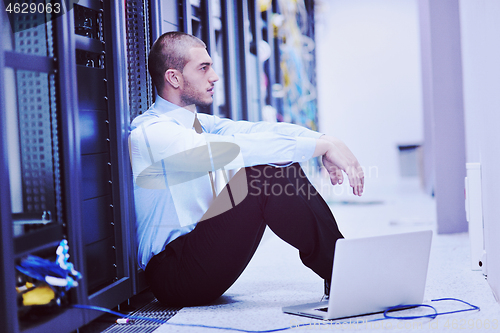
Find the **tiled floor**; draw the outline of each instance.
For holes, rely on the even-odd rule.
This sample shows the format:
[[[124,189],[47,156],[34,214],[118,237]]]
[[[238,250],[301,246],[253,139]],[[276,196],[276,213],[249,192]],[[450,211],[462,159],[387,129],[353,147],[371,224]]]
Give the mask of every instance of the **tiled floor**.
[[[168,322],[176,324],[193,324],[235,328],[247,330],[266,330],[292,326],[298,323],[319,322],[310,319],[284,314],[281,306],[319,301],[323,290],[322,280],[301,263],[295,250],[268,231],[257,252],[245,272],[220,300],[210,306],[184,308]],[[311,326],[291,331],[331,330],[353,332],[366,330],[375,331],[438,331],[484,329],[488,331],[500,331],[500,307],[495,300],[483,275],[470,269],[468,234],[434,235],[425,298],[426,302],[436,298],[450,297],[459,298],[479,306],[481,311],[466,312],[439,317],[433,321],[425,320],[403,321],[392,320],[359,325]],[[433,199],[422,192],[416,179],[409,179],[392,186],[370,190],[362,198],[354,200],[353,196],[324,194],[346,238],[429,229],[435,230],[435,204]],[[176,326],[164,324],[154,332],[218,332],[210,328]],[[438,304],[438,310],[448,311],[465,307],[456,303],[444,302]]]

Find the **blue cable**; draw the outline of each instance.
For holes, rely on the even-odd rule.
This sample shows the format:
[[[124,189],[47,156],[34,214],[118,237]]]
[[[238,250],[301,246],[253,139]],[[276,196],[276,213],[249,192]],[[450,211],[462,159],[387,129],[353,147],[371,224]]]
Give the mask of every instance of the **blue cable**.
[[[427,318],[435,319],[437,316],[442,315],[457,313],[468,311],[480,310],[479,307],[465,301],[459,299],[453,298],[442,298],[438,299],[434,299],[430,302],[448,301],[446,300],[461,302],[471,307],[467,309],[465,309],[438,313],[436,309],[433,306],[424,304],[407,305],[391,307],[384,312],[384,317],[382,320],[388,319],[409,320]],[[388,312],[397,310],[401,310],[410,307],[428,307],[434,310],[433,314],[424,315],[416,316],[392,316],[388,315]]]
[[[409,304],[411,305],[397,306],[391,307],[384,311],[383,316],[384,314],[384,316],[383,320],[390,319],[407,320],[411,320],[423,318],[429,318],[434,319],[439,315],[435,307],[425,304]],[[426,307],[430,308],[435,312],[432,314],[427,315],[409,316],[392,316],[388,315],[389,312],[394,311],[410,308],[414,308],[417,307]]]
[[[431,302],[448,301],[454,301],[463,303],[471,307],[469,308],[439,313],[436,308],[431,305],[423,304],[404,305],[392,307],[383,312],[384,318],[373,319],[364,322],[372,322],[391,319],[404,320],[410,320],[426,318],[434,319],[438,316],[457,313],[477,310],[480,311],[479,307],[468,302],[454,298],[441,298],[431,300]],[[266,330],[249,330],[234,328],[213,326],[198,324],[194,324],[172,323],[167,321],[154,318],[140,316],[128,315],[117,312],[102,307],[76,304],[71,306],[75,308],[93,310],[104,312],[123,318],[134,320],[145,320],[155,322],[159,324],[166,324],[174,326],[196,327],[250,333],[270,333],[283,331],[302,327],[313,326],[331,326],[333,321],[326,322],[304,323],[288,327]],[[388,314],[390,312],[409,308],[410,307],[425,307],[433,309],[433,313],[427,315],[409,316],[392,316]]]

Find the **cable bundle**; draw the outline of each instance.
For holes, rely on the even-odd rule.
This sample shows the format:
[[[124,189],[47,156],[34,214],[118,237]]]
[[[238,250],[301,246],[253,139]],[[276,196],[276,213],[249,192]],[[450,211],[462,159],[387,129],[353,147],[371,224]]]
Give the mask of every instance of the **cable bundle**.
[[[59,245],[56,251],[57,258],[55,262],[32,255],[29,255],[21,260],[20,264],[16,265],[16,269],[23,274],[32,279],[36,280],[36,283],[27,282],[21,287],[16,288],[19,294],[21,294],[23,301],[23,305],[27,306],[36,305],[44,305],[49,304],[54,301],[60,306],[60,298],[64,296],[67,291],[72,288],[78,286],[78,280],[82,277],[80,273],[76,271],[72,263],[68,262],[69,256],[68,251],[69,249],[67,240],[62,240]]]

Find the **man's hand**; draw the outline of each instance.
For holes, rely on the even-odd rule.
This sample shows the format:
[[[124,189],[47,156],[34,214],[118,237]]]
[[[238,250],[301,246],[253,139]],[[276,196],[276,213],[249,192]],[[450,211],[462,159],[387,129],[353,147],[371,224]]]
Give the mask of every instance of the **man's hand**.
[[[342,184],[344,180],[343,171],[347,174],[350,185],[353,189],[353,194],[358,196],[362,195],[364,187],[364,173],[357,159],[347,146],[339,139],[329,136],[323,135],[318,141],[318,155],[316,156],[322,155],[323,164],[329,175],[332,185]]]

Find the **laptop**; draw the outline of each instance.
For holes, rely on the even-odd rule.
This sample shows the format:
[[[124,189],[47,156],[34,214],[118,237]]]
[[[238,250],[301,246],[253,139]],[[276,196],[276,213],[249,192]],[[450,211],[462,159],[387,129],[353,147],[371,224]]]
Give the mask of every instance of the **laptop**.
[[[326,320],[345,318],[382,312],[393,306],[419,304],[423,302],[428,266],[432,236],[432,230],[353,239],[340,239],[336,242],[332,276],[329,299],[322,302],[283,307],[282,311],[286,313]]]

